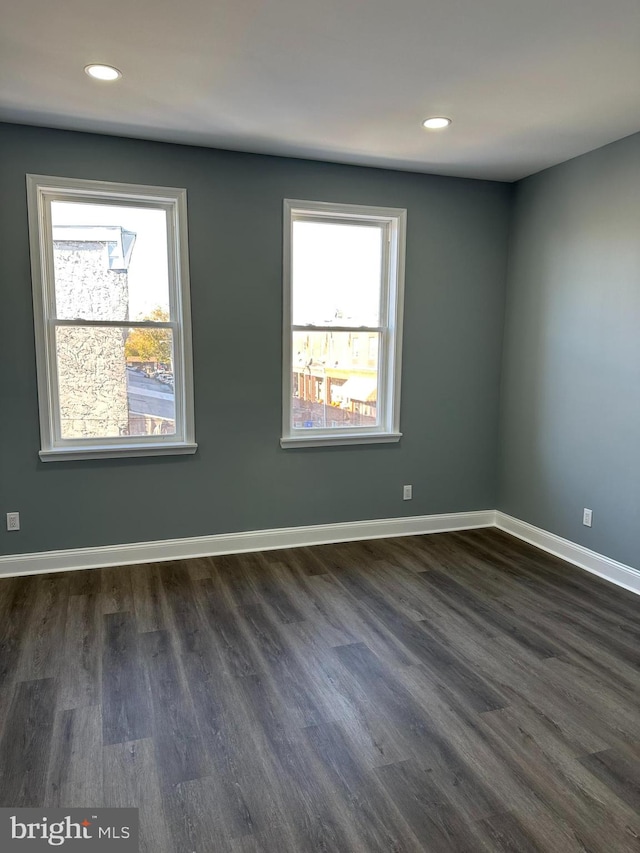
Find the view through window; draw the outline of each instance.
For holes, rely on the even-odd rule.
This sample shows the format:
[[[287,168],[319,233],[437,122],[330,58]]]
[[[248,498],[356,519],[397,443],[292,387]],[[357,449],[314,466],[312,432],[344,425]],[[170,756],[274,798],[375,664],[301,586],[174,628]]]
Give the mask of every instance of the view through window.
[[[294,428],[317,429],[374,426],[378,425],[378,342],[380,331],[383,226],[377,224],[367,225],[298,220],[293,222],[292,266],[293,344],[292,375],[292,420]],[[375,345],[366,349],[361,345],[371,335]],[[349,332],[336,329],[350,327]]]
[[[166,211],[112,205],[54,201],[51,205],[56,327],[56,354],[60,432],[62,439],[175,434],[175,403],[172,329],[165,325],[170,320],[167,266]],[[143,322],[144,326],[129,326],[130,321]],[[58,321],[74,321],[71,326]],[[98,325],[105,320],[109,326]]]

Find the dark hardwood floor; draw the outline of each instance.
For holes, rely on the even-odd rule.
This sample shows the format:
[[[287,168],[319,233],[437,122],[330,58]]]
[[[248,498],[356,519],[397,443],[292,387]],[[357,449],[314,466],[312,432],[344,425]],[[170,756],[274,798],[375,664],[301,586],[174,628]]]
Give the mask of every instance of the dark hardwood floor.
[[[140,809],[143,851],[150,853],[271,853],[414,851],[473,853],[477,851],[617,853],[640,850],[640,599],[493,529],[0,580],[0,806],[134,806]]]

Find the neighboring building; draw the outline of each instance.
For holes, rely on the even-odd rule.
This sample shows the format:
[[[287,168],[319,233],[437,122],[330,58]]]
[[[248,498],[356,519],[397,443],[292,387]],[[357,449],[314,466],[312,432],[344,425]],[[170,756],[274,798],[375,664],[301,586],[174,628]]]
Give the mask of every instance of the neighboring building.
[[[313,332],[295,332],[293,336],[293,417],[295,426],[302,427],[309,424],[338,427],[345,426],[374,426],[377,420],[377,392],[378,336],[367,331],[359,333],[334,332],[328,328],[325,333]]]
[[[58,327],[56,336],[61,429],[64,438],[97,436],[110,437],[128,434],[129,414],[125,351],[126,328]],[[53,226],[54,263],[57,317],[67,319],[129,321],[128,267],[136,237],[134,233],[115,226]]]

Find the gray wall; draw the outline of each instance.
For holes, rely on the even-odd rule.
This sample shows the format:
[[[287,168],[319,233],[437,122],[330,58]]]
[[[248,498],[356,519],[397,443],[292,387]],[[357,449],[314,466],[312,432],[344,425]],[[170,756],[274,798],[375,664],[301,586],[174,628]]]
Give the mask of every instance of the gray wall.
[[[640,133],[524,180],[517,185],[512,220],[503,370],[499,509],[640,569]],[[583,507],[593,509],[593,528],[582,526]]]
[[[494,508],[497,497],[497,436],[507,234],[511,187],[501,184],[258,156],[0,124],[0,342],[3,364],[0,391],[0,512],[19,510],[23,529],[16,534],[0,530],[0,553],[13,553],[348,520]],[[25,186],[25,172],[188,188],[198,453],[194,457],[40,463]],[[400,445],[282,451],[279,446],[281,410],[281,292],[282,200],[288,197],[408,208],[406,311]],[[401,501],[403,483],[414,484],[414,501]]]

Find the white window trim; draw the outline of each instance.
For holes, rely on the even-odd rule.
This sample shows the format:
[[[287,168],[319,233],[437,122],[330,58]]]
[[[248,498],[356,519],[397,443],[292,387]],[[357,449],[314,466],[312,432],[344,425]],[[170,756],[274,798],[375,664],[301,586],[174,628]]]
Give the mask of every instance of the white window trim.
[[[400,398],[406,231],[406,209],[288,199],[284,199],[283,277],[283,411],[281,448],[293,448],[398,442],[402,436],[400,429]],[[380,413],[380,424],[375,427],[356,429],[297,429],[292,426],[292,333],[294,329],[292,310],[292,274],[291,263],[293,222],[304,215],[317,219],[333,220],[338,222],[365,221],[387,225],[389,238],[387,264],[388,274],[383,282],[382,309],[387,322],[381,325],[380,365],[379,369],[380,387],[384,389],[384,404]],[[340,326],[304,326],[310,331],[340,331]],[[371,331],[370,327],[349,327],[349,331]]]
[[[27,174],[27,187],[37,375],[41,441],[40,457],[42,461],[97,459],[196,453],[193,384],[193,369],[189,281],[186,189],[181,189]],[[59,416],[54,333],[55,302],[51,218],[51,202],[72,199],[89,203],[111,201],[122,206],[161,208],[167,212],[170,320],[166,325],[173,330],[176,422],[176,435],[101,438],[61,439],[57,421]],[[140,326],[146,323],[116,321],[113,326]],[[80,325],[92,325],[84,320]],[[102,321],[96,325],[111,325]]]

